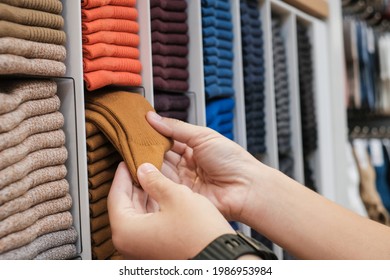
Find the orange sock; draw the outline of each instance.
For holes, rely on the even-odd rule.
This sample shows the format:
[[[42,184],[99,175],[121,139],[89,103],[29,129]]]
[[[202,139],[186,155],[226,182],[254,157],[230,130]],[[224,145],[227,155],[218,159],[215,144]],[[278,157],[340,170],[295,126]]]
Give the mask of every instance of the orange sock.
[[[82,25],[82,30],[83,34],[89,34],[100,31],[111,31],[124,32],[133,33],[137,34],[139,30],[139,26],[138,22],[130,20],[118,19],[99,19],[89,22],[83,22]]]
[[[99,19],[107,18],[116,19],[137,20],[138,16],[138,10],[134,8],[129,7],[117,6],[102,6],[97,8],[91,9],[82,9],[81,14],[82,12],[82,18],[83,22],[88,22]]]
[[[138,59],[140,54],[139,49],[131,47],[121,46],[110,44],[100,43],[96,43],[98,44],[88,45],[83,45],[82,50],[83,48],[83,57],[88,59],[92,59],[102,57],[120,57],[125,58]]]
[[[107,57],[102,57],[91,60],[84,58],[83,61],[84,73],[101,70],[114,71],[122,72],[141,73],[142,66],[139,60],[125,58]]]
[[[82,41],[83,45],[90,44],[102,43],[119,45],[121,46],[134,47],[138,47],[139,45],[140,39],[138,34],[128,33],[124,32],[104,31],[94,32],[96,33],[87,34],[83,34],[82,37]]]
[[[136,0],[82,0],[81,2],[81,6],[84,8],[89,9],[107,5],[114,5],[121,6],[134,7],[136,4]]]
[[[110,85],[125,86],[140,86],[142,83],[142,78],[140,74],[131,73],[127,72],[117,72],[102,70],[98,70],[100,71],[95,71],[87,73],[84,73],[84,78],[88,90],[91,91]]]

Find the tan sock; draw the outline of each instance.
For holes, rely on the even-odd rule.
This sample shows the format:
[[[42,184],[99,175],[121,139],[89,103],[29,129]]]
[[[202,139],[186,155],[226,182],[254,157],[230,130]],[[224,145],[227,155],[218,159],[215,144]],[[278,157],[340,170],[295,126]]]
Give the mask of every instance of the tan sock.
[[[93,259],[100,260],[104,260],[108,258],[112,255],[113,255],[116,250],[112,242],[112,239],[109,239],[107,240],[98,246],[96,246],[92,247],[92,253]]]
[[[88,151],[94,151],[99,148],[108,143],[109,143],[109,141],[105,135],[100,132],[99,133],[94,135],[87,138],[86,142]]]
[[[116,171],[117,165],[113,166],[100,172],[93,176],[88,178],[89,188],[96,188],[105,183],[113,179]]]
[[[103,132],[118,151],[126,163],[134,182],[138,184],[136,173],[137,168],[143,163],[148,162],[154,164],[157,168],[161,168],[165,152],[169,150],[172,144],[170,140],[160,134],[150,126],[146,119],[146,113],[154,110],[144,97],[138,94],[122,91],[116,91],[112,92],[102,92],[86,96],[86,119],[94,124]]]
[[[94,163],[88,164],[88,168],[87,166],[88,172],[88,176],[91,177],[108,168],[109,168],[114,165],[117,166],[122,159],[118,152],[115,153],[100,160]]]
[[[96,217],[106,212],[107,212],[107,198],[103,198],[94,203],[90,203],[89,207],[90,209],[90,213],[91,217]]]
[[[90,219],[91,231],[91,233],[93,233],[109,225],[109,217],[107,212],[95,217]]]
[[[86,136],[87,138],[96,134],[100,133],[99,129],[93,124],[89,122],[86,122],[85,124],[86,132]]]
[[[105,227],[91,234],[92,247],[93,246],[97,246],[101,244],[105,241],[111,238],[112,236],[110,225]]]
[[[93,189],[91,188],[90,187],[88,191],[89,193],[89,199],[90,203],[93,203],[99,200],[100,199],[108,196],[112,183],[112,181],[107,181],[109,182],[104,183],[98,187]]]
[[[60,14],[62,11],[62,5],[61,1],[57,0],[2,0],[2,2],[16,7],[20,7],[30,9],[43,11],[56,14]]]
[[[116,153],[116,151],[112,144],[111,143],[107,143],[107,144],[100,147],[93,151],[88,151],[87,154],[87,160],[89,164],[96,162],[104,158],[113,154],[114,153]]]

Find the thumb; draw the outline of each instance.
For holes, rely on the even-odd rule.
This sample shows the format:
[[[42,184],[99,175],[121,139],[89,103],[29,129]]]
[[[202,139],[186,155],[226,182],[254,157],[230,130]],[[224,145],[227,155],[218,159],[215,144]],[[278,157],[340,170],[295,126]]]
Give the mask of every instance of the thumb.
[[[137,171],[137,176],[140,183],[143,188],[160,206],[161,209],[172,199],[176,192],[175,191],[178,187],[178,185],[166,177],[153,165],[149,163],[145,163],[140,165]]]

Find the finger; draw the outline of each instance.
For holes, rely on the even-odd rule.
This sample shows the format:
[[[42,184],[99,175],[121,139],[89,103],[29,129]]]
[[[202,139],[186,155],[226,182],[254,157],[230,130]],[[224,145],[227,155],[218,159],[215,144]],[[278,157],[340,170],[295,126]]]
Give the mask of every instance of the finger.
[[[175,119],[167,118],[163,118],[153,111],[149,111],[146,116],[148,121],[156,130],[164,135],[173,139],[174,140],[184,143],[193,148],[209,139],[217,137],[218,133],[206,127],[198,126],[194,125]]]
[[[132,201],[135,209],[137,213],[142,214],[143,214],[147,213],[146,204],[148,195],[146,194],[144,190],[138,187],[133,187],[133,194]]]

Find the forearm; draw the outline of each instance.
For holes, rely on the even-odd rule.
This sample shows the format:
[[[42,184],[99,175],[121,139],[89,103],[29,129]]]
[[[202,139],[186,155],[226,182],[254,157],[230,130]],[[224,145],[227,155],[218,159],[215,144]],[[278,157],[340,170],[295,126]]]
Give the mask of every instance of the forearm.
[[[307,259],[390,259],[390,228],[362,217],[326,199],[275,170],[267,168],[266,172],[268,178],[263,178],[257,183],[253,193],[247,205],[255,205],[242,213],[242,221],[263,234],[298,258]]]

